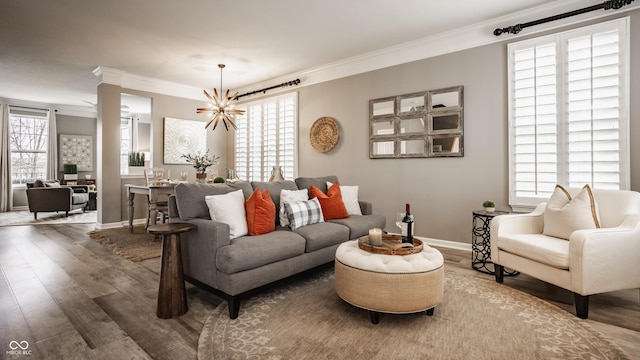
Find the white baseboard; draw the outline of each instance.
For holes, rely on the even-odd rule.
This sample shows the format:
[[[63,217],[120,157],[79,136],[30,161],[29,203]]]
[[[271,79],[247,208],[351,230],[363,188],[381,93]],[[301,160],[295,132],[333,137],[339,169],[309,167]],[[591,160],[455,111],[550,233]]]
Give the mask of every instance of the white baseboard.
[[[423,237],[419,236],[415,236],[415,238],[419,239],[425,244],[434,246],[471,252],[472,248],[470,243],[463,243],[446,240],[436,239]],[[400,234],[389,232],[389,234],[394,234],[398,235]]]
[[[433,246],[446,248],[465,251],[471,252],[471,244],[465,243],[455,242],[453,241],[436,239],[420,237],[416,237],[428,245]]]
[[[122,222],[117,222],[101,224],[102,223],[96,223],[96,229],[98,230],[109,229],[125,227],[128,227],[128,221],[120,221]],[[146,219],[136,219],[132,222],[134,226],[139,225],[145,225],[146,223]]]

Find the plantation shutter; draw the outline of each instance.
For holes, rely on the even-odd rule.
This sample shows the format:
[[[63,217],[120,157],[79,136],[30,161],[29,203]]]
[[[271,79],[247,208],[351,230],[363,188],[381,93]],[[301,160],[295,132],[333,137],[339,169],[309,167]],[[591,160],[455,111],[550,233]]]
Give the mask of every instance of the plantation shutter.
[[[510,203],[516,210],[534,206],[548,198],[557,183],[573,187],[581,187],[589,183],[593,188],[614,189],[629,189],[628,110],[628,18],[617,20],[566,32],[515,43],[509,45]]]
[[[620,127],[621,104],[620,99],[620,38],[617,29],[569,39],[567,46],[568,74],[567,108],[569,127],[568,155],[569,159],[569,186],[577,187],[587,183],[597,188],[619,189],[621,184],[620,161],[621,140]]]
[[[297,146],[296,142],[297,136],[297,92],[281,96],[264,99],[259,101],[244,105],[245,114],[237,118],[238,129],[236,130],[235,145],[235,166],[238,177],[244,180],[255,181],[268,181],[270,177],[273,166],[281,166],[285,179],[293,180],[297,175],[296,153]]]

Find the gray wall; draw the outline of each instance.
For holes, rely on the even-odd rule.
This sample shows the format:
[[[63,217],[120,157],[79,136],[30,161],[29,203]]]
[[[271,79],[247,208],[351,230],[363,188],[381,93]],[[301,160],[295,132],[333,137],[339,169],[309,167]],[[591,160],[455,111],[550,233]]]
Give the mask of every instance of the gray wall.
[[[471,212],[480,208],[484,200],[493,198],[501,209],[506,208],[507,190],[507,154],[504,146],[507,140],[506,115],[506,70],[506,51],[503,45],[493,45],[363,74],[300,89],[299,106],[300,176],[337,175],[343,185],[360,185],[360,198],[373,202],[375,212],[387,216],[387,230],[399,232],[394,224],[396,211],[404,210],[404,203],[411,203],[416,223],[415,232],[420,236],[463,242],[470,242]],[[395,159],[369,159],[369,133],[368,100],[377,98],[448,87],[464,85],[464,158]],[[315,120],[323,116],[333,116],[340,124],[340,141],[333,150],[324,154],[316,152],[308,141],[310,128]]]
[[[96,150],[97,118],[82,117],[67,115],[62,115],[58,114],[56,117],[56,126],[58,137],[58,142],[60,138],[58,134],[87,135],[92,136],[93,150],[92,148],[93,155],[92,159],[93,165],[93,171],[78,171],[79,178],[83,178],[87,175],[91,175],[92,178],[95,178],[97,171],[97,154]],[[63,171],[58,170],[58,179],[63,179]],[[63,165],[59,164],[59,169]]]

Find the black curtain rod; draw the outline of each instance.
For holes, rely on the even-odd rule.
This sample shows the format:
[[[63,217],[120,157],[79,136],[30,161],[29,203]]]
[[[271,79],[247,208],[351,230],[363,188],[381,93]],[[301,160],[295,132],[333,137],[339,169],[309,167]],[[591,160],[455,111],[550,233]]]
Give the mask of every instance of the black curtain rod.
[[[36,110],[46,112],[44,111],[48,111],[51,109],[43,108],[31,107],[27,106],[15,105],[8,104],[9,107],[12,108],[17,109],[32,110]]]
[[[266,91],[271,90],[277,88],[289,86],[297,85],[301,82],[299,78],[294,80],[282,83],[278,85],[276,85],[258,90],[253,91],[243,94],[237,96],[236,99],[238,99],[242,97],[251,95],[259,93],[266,93]]]
[[[524,28],[541,24],[589,12],[601,9],[607,10],[612,9],[619,9],[624,6],[630,4],[635,0],[609,0],[597,5],[595,5],[561,14],[552,16],[522,24],[518,24],[503,28],[496,28],[493,33],[495,36],[499,36],[504,33],[518,34]]]

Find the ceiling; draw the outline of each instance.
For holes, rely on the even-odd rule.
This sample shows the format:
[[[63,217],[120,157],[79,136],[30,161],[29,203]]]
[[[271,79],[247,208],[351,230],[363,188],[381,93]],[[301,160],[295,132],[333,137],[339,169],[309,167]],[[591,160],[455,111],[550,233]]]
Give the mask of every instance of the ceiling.
[[[34,102],[83,106],[96,102],[96,87],[99,80],[92,72],[98,66],[114,69],[139,76],[201,88],[220,87],[220,72],[216,64],[225,63],[223,87],[236,89],[335,63],[395,46],[497,19],[510,21],[509,14],[517,14],[521,17],[532,9],[551,8],[561,1],[537,0],[458,0],[436,1],[414,0],[334,0],[312,1],[290,0],[251,0],[231,1],[209,0],[28,0],[3,0],[0,27],[0,98]],[[589,5],[594,1],[574,1],[574,9]]]

